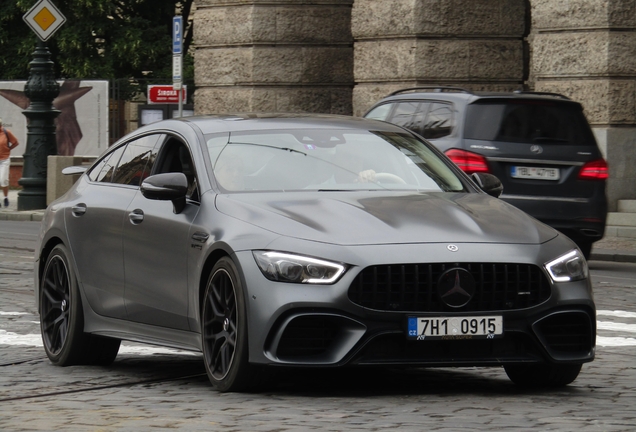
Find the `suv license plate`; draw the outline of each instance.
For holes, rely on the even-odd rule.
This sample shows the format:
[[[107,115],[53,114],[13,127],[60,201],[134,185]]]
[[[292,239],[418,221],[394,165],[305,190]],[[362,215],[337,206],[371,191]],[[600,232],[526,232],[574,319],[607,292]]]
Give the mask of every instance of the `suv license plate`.
[[[521,166],[511,166],[511,176],[514,178],[530,179],[549,180],[560,180],[560,172],[558,168],[527,167]]]
[[[469,339],[491,339],[503,335],[503,323],[502,316],[465,316],[463,317],[408,317],[408,330],[407,334],[409,339],[416,340],[446,339],[446,340]]]

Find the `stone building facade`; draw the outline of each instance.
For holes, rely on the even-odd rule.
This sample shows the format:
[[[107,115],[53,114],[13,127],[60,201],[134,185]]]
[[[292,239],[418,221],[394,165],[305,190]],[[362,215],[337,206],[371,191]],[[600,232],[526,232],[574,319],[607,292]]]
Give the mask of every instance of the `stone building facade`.
[[[583,103],[589,121],[610,166],[608,192],[611,210],[615,210],[617,199],[636,199],[636,104],[636,0],[249,0],[197,0],[194,19],[195,69],[195,112],[296,111],[362,115],[370,105],[393,90],[413,86],[438,84],[460,86],[471,90],[508,91],[519,89],[562,93]]]
[[[352,0],[305,1],[275,0],[197,0],[194,24],[195,62],[195,112],[241,111],[300,111],[350,114],[352,110],[353,68],[353,40],[351,32]]]

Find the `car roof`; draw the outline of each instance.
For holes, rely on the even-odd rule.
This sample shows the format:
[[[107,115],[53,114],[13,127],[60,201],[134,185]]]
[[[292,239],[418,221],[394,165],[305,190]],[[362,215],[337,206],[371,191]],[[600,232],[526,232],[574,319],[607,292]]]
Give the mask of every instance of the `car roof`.
[[[403,128],[385,122],[342,115],[299,113],[239,113],[237,114],[215,114],[184,117],[175,120],[192,124],[200,129],[203,134],[223,132],[254,130],[301,129],[344,129],[375,130],[404,132]],[[164,127],[167,123],[174,120],[166,120],[152,124],[159,128]]]
[[[541,92],[520,91],[508,92],[474,92],[460,87],[434,86],[432,87],[419,87],[407,88],[395,91],[383,98],[379,103],[395,100],[416,99],[427,99],[449,101],[458,103],[469,104],[483,99],[547,100],[560,103],[581,105],[577,102],[573,101],[566,96],[557,93]]]

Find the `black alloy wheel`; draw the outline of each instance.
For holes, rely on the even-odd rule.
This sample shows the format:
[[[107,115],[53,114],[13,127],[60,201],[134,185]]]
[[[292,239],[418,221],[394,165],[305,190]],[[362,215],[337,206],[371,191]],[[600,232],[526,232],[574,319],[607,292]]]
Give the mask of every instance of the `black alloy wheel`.
[[[43,342],[46,353],[52,363],[62,366],[81,363],[82,349],[86,347],[87,339],[83,332],[83,318],[77,285],[66,248],[60,244],[55,247],[48,256],[42,277],[40,291],[40,319]]]
[[[84,319],[81,299],[69,253],[64,245],[60,244],[53,248],[47,259],[40,286],[40,320],[43,343],[47,355],[53,364],[63,366],[82,364],[108,365],[113,362],[117,355],[120,345],[120,340],[83,333]]]
[[[246,311],[243,291],[235,265],[229,258],[225,257],[217,262],[208,281],[203,301],[202,318],[202,342],[205,365],[208,376],[213,386],[220,391],[240,391],[245,389],[249,383],[252,368],[248,365],[247,331],[247,324]]]

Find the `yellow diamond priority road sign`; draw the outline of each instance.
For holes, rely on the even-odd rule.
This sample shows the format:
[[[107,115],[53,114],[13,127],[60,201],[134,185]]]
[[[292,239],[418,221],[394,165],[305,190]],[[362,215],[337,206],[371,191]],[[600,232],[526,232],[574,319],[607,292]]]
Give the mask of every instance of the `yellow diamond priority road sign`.
[[[66,20],[65,18],[50,0],[39,0],[23,17],[24,20],[42,41],[48,40],[62,25]]]

